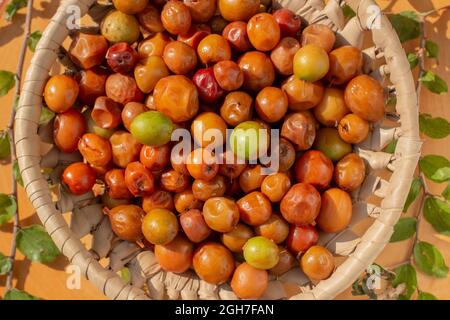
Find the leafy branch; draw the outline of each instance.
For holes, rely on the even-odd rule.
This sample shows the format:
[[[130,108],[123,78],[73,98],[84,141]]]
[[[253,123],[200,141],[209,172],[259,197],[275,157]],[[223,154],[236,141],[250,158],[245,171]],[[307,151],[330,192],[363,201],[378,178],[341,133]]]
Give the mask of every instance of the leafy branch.
[[[12,220],[13,224],[12,231],[12,240],[8,257],[0,252],[0,275],[6,275],[6,280],[4,300],[28,300],[37,298],[23,291],[17,289],[13,287],[14,266],[17,248],[30,260],[45,263],[53,261],[60,253],[48,234],[42,226],[36,225],[20,228],[19,205],[17,201],[17,196],[18,184],[23,184],[18,167],[14,139],[14,121],[16,112],[16,108],[20,95],[22,81],[22,77],[27,47],[33,52],[41,36],[39,31],[31,33],[31,24],[33,4],[33,0],[11,0],[6,9],[6,20],[11,21],[18,10],[26,6],[25,32],[20,51],[17,67],[15,73],[8,71],[0,70],[0,97],[5,96],[13,87],[15,89],[12,109],[7,127],[2,131],[0,131],[0,160],[5,164],[12,163],[12,168],[11,181],[12,189],[10,194],[0,194],[0,226]]]
[[[386,269],[382,269],[385,274],[393,270],[394,278],[388,278],[380,276],[386,283],[384,290],[366,285],[372,274],[368,272],[354,283],[352,293],[356,295],[366,295],[372,299],[411,299],[416,292],[418,300],[437,300],[434,295],[420,290],[417,279],[416,269],[430,276],[437,278],[442,278],[447,276],[449,269],[440,251],[433,245],[422,240],[419,231],[423,218],[429,222],[437,232],[450,237],[450,183],[441,195],[433,195],[428,186],[428,182],[441,183],[450,181],[450,161],[440,155],[426,155],[419,160],[419,175],[413,179],[403,211],[405,214],[413,202],[421,195],[418,213],[413,217],[401,217],[395,227],[390,242],[397,242],[413,238],[411,254],[407,260],[397,265]],[[435,73],[426,69],[425,65],[426,59],[435,59],[438,63],[439,51],[439,45],[426,37],[426,18],[433,13],[450,8],[450,5],[424,13],[418,13],[411,11],[406,11],[390,16],[390,20],[399,37],[402,42],[418,39],[419,47],[413,52],[406,54],[412,70],[418,68],[418,77],[416,88],[419,104],[424,87],[433,93],[442,95],[448,92],[447,83]],[[450,135],[450,125],[446,119],[438,117],[434,118],[428,114],[420,114],[419,121],[421,133],[433,139],[442,139]],[[395,152],[395,141],[384,150],[391,153]]]

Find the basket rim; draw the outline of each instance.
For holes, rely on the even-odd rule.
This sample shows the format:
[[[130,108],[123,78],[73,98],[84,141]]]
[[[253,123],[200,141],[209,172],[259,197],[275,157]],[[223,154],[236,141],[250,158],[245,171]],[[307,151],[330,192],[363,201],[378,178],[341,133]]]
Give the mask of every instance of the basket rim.
[[[401,119],[396,150],[384,165],[390,165],[394,168],[381,207],[381,212],[366,232],[354,251],[335,271],[330,278],[322,281],[310,291],[293,296],[291,299],[331,299],[351,285],[356,279],[376,258],[388,242],[393,231],[393,227],[399,219],[420,154],[421,143],[418,126],[418,103],[412,74],[405,54],[397,35],[384,14],[380,18],[380,28],[371,30],[361,22],[373,19],[373,12],[368,9],[378,7],[373,0],[329,0],[327,4],[342,6],[345,2],[358,14],[338,33],[348,37],[350,44],[359,42],[356,33],[371,31],[375,46],[384,49],[384,54],[387,64],[383,71],[390,78],[398,98],[396,107]],[[56,52],[69,33],[65,22],[73,12],[73,6],[79,7],[81,15],[85,15],[96,0],[63,0],[45,30],[33,56],[24,81],[15,122],[15,140],[19,165],[26,191],[41,221],[63,254],[69,258],[70,263],[80,266],[86,278],[93,282],[104,294],[113,299],[149,299],[142,289],[124,283],[117,274],[102,267],[99,263],[72,232],[53,202],[47,182],[41,173],[38,129],[41,109],[43,88],[49,76],[49,72],[57,57]],[[323,0],[303,0],[303,5],[318,11],[323,5]],[[300,0],[281,0],[273,2],[287,6],[299,6]]]

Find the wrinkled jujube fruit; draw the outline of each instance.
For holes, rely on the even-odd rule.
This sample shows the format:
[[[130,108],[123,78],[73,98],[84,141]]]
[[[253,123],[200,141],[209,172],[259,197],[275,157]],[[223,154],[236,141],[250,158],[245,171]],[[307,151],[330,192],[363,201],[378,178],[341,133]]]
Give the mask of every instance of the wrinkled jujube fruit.
[[[232,126],[236,126],[245,121],[251,120],[252,116],[253,99],[250,95],[245,92],[241,91],[234,91],[236,92],[231,92],[226,96],[224,101],[220,109],[220,114],[222,118],[226,121],[228,125]]]
[[[306,150],[310,148],[313,144],[316,137],[316,121],[313,116],[311,112],[307,111],[299,111],[301,112],[292,113],[287,116],[286,117],[281,129],[281,137],[282,137],[292,142],[296,150]]]
[[[365,178],[366,167],[363,159],[354,153],[350,153],[343,158],[336,164],[334,174],[334,180],[338,187],[348,192],[352,192],[361,186]]]
[[[207,103],[212,103],[221,98],[225,91],[221,88],[214,75],[214,70],[211,66],[211,68],[199,69],[193,76],[192,80],[196,87],[201,100]]]
[[[284,173],[275,173],[265,177],[261,185],[261,192],[267,196],[272,203],[280,202],[291,186],[291,182],[289,176]]]
[[[78,98],[84,103],[88,105],[93,105],[98,97],[106,95],[105,88],[106,80],[108,76],[107,72],[100,68],[94,67],[95,68],[80,71],[80,72],[77,78],[79,87],[79,91]]]
[[[101,64],[104,59],[108,49],[108,43],[105,38],[101,35],[90,34],[84,33],[78,33],[76,37],[73,40],[69,49],[69,55],[72,61],[76,64],[84,69],[89,69],[93,67]]]
[[[165,29],[162,23],[161,18],[160,11],[154,6],[150,4],[148,4],[144,9],[140,11],[137,15],[140,25],[150,32],[153,33],[163,32]]]
[[[270,55],[271,60],[274,66],[276,71],[282,75],[289,76],[293,74],[293,59],[296,53],[300,48],[300,43],[294,38],[290,37],[286,37],[281,39],[281,40],[277,45],[272,51]]]
[[[228,24],[223,31],[223,37],[228,40],[232,48],[236,51],[240,52],[244,52],[249,50],[253,47],[248,37],[247,30],[247,23],[242,21],[236,21]]]
[[[289,105],[289,109],[296,111],[301,111],[310,109],[318,105],[321,101],[323,97],[324,93],[324,87],[320,82],[316,82],[312,83],[298,79],[294,76],[291,76],[282,86],[282,88],[288,97]]]
[[[198,179],[193,182],[192,187],[192,191],[196,199],[203,201],[207,201],[210,197],[220,197],[224,195],[226,191],[226,181],[224,177],[220,175],[218,175],[211,180],[207,181]]]
[[[110,161],[112,157],[111,145],[108,140],[101,137],[95,134],[87,133],[82,136],[78,144],[78,148],[80,152],[86,160],[86,161],[95,166],[103,166],[107,165]]]
[[[143,146],[140,153],[140,161],[145,167],[151,171],[157,171],[161,170],[165,168],[169,162],[170,158],[170,146],[167,144],[159,147],[153,146]]]
[[[151,194],[142,198],[142,207],[146,213],[150,212],[151,210],[159,208],[160,209],[166,209],[172,211],[175,209],[173,197],[172,193],[164,190],[156,190]]]
[[[110,141],[112,149],[112,160],[114,164],[120,167],[125,168],[130,163],[138,160],[140,152],[142,145],[136,141],[130,133],[125,131],[117,131],[111,136]]]
[[[97,98],[94,106],[91,113],[91,116],[97,126],[103,129],[113,129],[117,127],[121,122],[121,112],[122,112],[120,104],[107,97],[102,96]]]
[[[327,78],[330,83],[338,85],[343,84],[347,82],[356,76],[362,73],[363,61],[363,57],[362,53],[358,48],[350,46],[343,46],[336,49],[329,53],[330,63],[330,69],[327,75]]]
[[[154,176],[142,163],[138,162],[130,162],[127,166],[125,170],[125,182],[127,187],[133,195],[133,196],[138,197],[148,195],[152,193],[155,189]]]
[[[127,104],[129,102],[141,102],[144,98],[142,91],[138,87],[134,78],[130,76],[117,73],[109,76],[107,79],[105,87],[106,91],[106,95],[113,100],[123,105]]]
[[[245,244],[248,240],[254,236],[253,230],[248,226],[242,223],[238,223],[231,231],[221,234],[221,240],[224,245],[230,250],[235,253],[242,253],[242,249]]]
[[[190,183],[190,177],[175,170],[166,170],[168,171],[163,172],[160,177],[160,183],[163,189],[164,189],[168,191],[178,193],[183,191],[189,187]]]
[[[188,211],[192,209],[201,209],[203,205],[203,202],[195,197],[191,189],[189,188],[181,192],[175,194],[174,198],[174,202],[175,208],[178,213],[183,213]]]
[[[183,0],[183,3],[189,8],[193,21],[197,23],[203,23],[209,21],[214,15],[216,11],[217,5],[217,0]]]
[[[325,51],[329,53],[333,49],[336,39],[336,37],[334,33],[328,26],[320,24],[312,24],[304,29],[302,33],[301,43],[303,47],[304,46],[309,44],[313,44],[322,47]]]
[[[279,244],[286,240],[289,232],[289,225],[281,216],[277,214],[273,214],[266,222],[261,225],[257,226],[255,229],[256,234],[264,237],[271,240],[277,244]]]
[[[104,180],[106,184],[109,196],[113,199],[131,199],[132,195],[126,185],[125,180],[125,169],[113,169],[105,173]]]
[[[238,206],[235,201],[224,197],[213,197],[206,201],[203,207],[203,215],[208,226],[212,229],[218,232],[230,232],[236,226],[239,221],[239,210]]]
[[[189,8],[180,1],[170,0],[166,2],[161,13],[161,20],[164,27],[167,31],[173,34],[184,34],[188,32],[191,26],[192,20],[191,14]]]
[[[180,75],[174,75],[161,79],[156,85],[153,94],[156,110],[160,111],[168,116],[176,123],[190,120],[192,118],[197,114],[199,107],[198,93],[194,84],[187,77]]]
[[[108,65],[114,72],[119,73],[126,73],[132,70],[138,61],[138,54],[129,44],[125,42],[121,42],[113,45],[110,47],[106,55]]]
[[[262,193],[257,191],[253,191],[240,199],[237,202],[239,209],[241,220],[246,223],[253,226],[257,226],[262,224],[266,222],[270,217],[272,213],[272,207],[269,199]]]
[[[273,14],[274,18],[279,25],[282,36],[296,37],[298,32],[300,31],[301,25],[301,20],[299,16],[295,15],[295,13],[290,10],[286,8],[276,10]]]
[[[319,192],[311,185],[306,183],[299,183],[293,186],[292,186],[280,203],[280,210],[283,216],[289,223],[301,226],[307,225],[313,223],[320,211],[321,199]]]
[[[207,36],[211,34],[211,27],[205,24],[200,24],[198,25],[192,25],[188,32],[187,33],[182,35],[178,35],[177,40],[182,42],[185,43],[193,48],[195,53],[196,54],[199,43]]]
[[[142,226],[142,220],[144,216],[145,212],[139,207],[135,205],[121,205],[106,211],[107,214],[111,223],[111,227],[115,234],[120,238],[127,241],[134,242],[141,240],[143,236],[141,228]]]
[[[296,178],[298,182],[308,183],[319,189],[323,190],[329,186],[333,176],[333,171],[334,169],[332,161],[321,152],[316,150],[309,150],[302,155],[297,161],[295,166]]]
[[[217,82],[221,88],[227,91],[232,91],[237,90],[243,85],[244,79],[243,73],[242,71],[236,62],[229,60],[224,60],[226,61],[221,61],[215,64],[213,69],[215,78]]]
[[[219,169],[219,165],[217,164],[217,160],[213,154],[207,149],[202,148],[198,148],[193,151],[187,156],[186,161],[187,170],[192,177],[196,179],[200,179],[208,181],[214,178],[217,174]]]
[[[192,209],[180,215],[179,220],[180,220],[180,224],[185,234],[189,240],[195,243],[200,243],[208,238],[212,231],[208,226],[205,221],[205,220],[201,211],[197,209]]]

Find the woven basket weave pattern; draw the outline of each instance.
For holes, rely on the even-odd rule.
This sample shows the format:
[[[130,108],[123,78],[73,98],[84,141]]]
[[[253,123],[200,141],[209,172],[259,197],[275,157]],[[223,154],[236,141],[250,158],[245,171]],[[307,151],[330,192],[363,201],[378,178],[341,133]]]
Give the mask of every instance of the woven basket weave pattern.
[[[66,23],[73,11],[67,6],[77,6],[85,16],[95,0],[68,0],[63,2],[50,22],[38,44],[24,82],[15,124],[15,136],[18,160],[26,191],[36,210],[41,221],[61,251],[73,265],[79,266],[82,273],[111,299],[236,299],[228,284],[217,287],[200,280],[191,272],[180,275],[162,271],[151,251],[143,251],[135,244],[117,239],[112,232],[109,222],[91,193],[81,196],[74,196],[68,193],[59,184],[59,178],[63,168],[72,162],[80,160],[80,154],[70,155],[59,152],[52,144],[52,124],[39,126],[43,89],[56,60],[59,48],[68,35]],[[336,31],[338,45],[348,44],[364,49],[364,71],[386,85],[386,91],[396,95],[397,101],[395,111],[400,120],[394,128],[375,124],[368,139],[356,147],[356,152],[367,161],[369,173],[362,187],[352,194],[354,209],[353,218],[349,228],[336,235],[321,235],[320,242],[336,254],[347,257],[330,278],[319,283],[311,289],[304,287],[309,281],[298,269],[290,271],[279,279],[271,279],[265,298],[270,299],[287,298],[282,282],[296,282],[304,292],[289,298],[296,299],[331,299],[351,285],[366,267],[374,261],[389,240],[395,224],[399,219],[420,154],[421,143],[418,130],[418,107],[413,78],[404,52],[398,39],[387,18],[379,15],[373,0],[349,0],[345,2],[358,14],[346,23],[340,7],[345,3],[341,0],[329,0],[326,5],[320,0],[277,0],[274,5],[289,8],[301,16],[308,24],[317,23],[326,24]],[[362,237],[358,237],[349,229],[367,216],[373,218],[373,224]],[[125,284],[116,272],[126,265],[131,272],[131,284]],[[394,139],[398,139],[395,154],[388,154],[380,151]],[[89,251],[79,239],[89,234],[94,235]],[[388,181],[379,177],[380,168],[392,171]],[[41,168],[55,168],[48,180],[41,174]],[[364,36],[371,34],[373,47],[364,48]],[[103,268],[97,260],[109,257],[109,268]],[[58,198],[56,202],[48,181],[57,186]],[[66,222],[62,214],[72,211],[70,227]],[[379,205],[369,203],[367,199],[374,196],[381,199]]]

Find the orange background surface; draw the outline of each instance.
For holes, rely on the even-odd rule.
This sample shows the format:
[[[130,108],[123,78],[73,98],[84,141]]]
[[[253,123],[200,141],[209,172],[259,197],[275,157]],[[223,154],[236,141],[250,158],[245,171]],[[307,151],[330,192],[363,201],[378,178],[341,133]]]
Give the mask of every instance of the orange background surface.
[[[47,265],[30,262],[18,251],[14,272],[14,286],[19,289],[24,290],[43,299],[105,299],[101,292],[86,280],[82,279],[80,289],[69,290],[65,284],[69,275],[64,271],[69,261],[63,256],[58,257],[53,263]],[[427,20],[426,27],[426,37],[440,44],[440,64],[436,65],[434,61],[427,62],[426,68],[435,71],[450,84],[449,68],[450,64],[450,9],[430,16]],[[25,9],[21,9],[11,24],[0,18],[0,70],[7,70],[15,72],[21,44],[25,18]],[[394,13],[404,10],[416,10],[420,12],[425,12],[445,6],[450,4],[449,0],[400,0],[394,1],[376,0],[383,10]],[[393,244],[389,244],[376,261],[384,267],[394,266],[408,259],[410,255],[412,245],[410,241],[405,241]],[[421,112],[450,119],[449,97],[436,95],[424,90],[421,100]],[[31,31],[44,30],[50,18],[55,12],[59,2],[54,0],[35,0],[32,25]],[[450,275],[443,279],[438,279],[427,276],[419,272],[418,277],[420,290],[433,293],[440,299],[450,299]],[[419,235],[421,240],[435,244],[444,255],[447,265],[450,265],[450,237],[439,236],[427,222],[423,221],[420,226]],[[28,201],[23,189],[19,187],[20,219],[20,226],[40,223]],[[424,137],[423,154],[440,154],[450,159],[450,138],[439,140],[429,140]],[[13,89],[7,96],[0,99],[1,114],[0,119],[0,128],[6,127],[12,105]],[[12,222],[0,227],[0,252],[7,255],[9,251],[11,239]],[[11,171],[11,166],[0,166],[0,193],[7,193],[11,191],[10,177]],[[429,183],[430,188],[433,193],[440,193],[446,186]],[[337,298],[342,299],[362,299],[362,297],[353,297],[348,289]],[[0,276],[0,295],[4,295],[5,276]],[[414,204],[407,215],[417,215],[418,204]],[[27,51],[25,70],[33,53]],[[408,44],[408,49],[413,49],[415,44]]]

